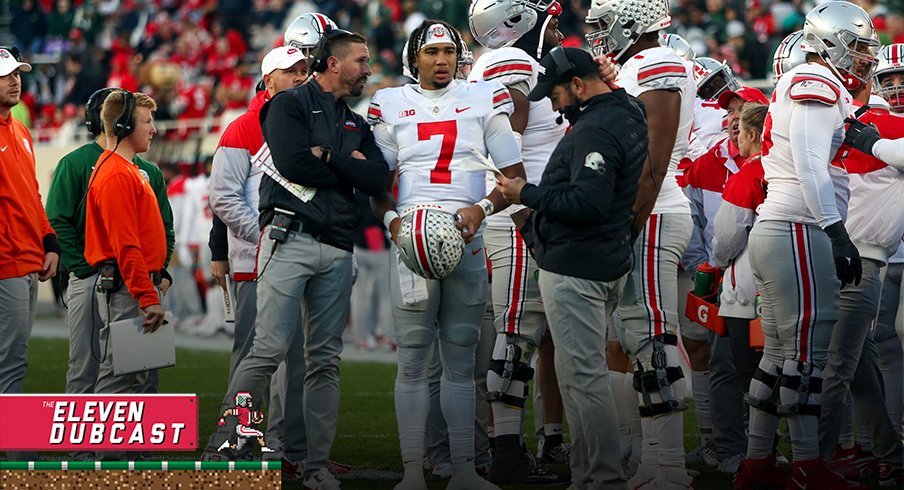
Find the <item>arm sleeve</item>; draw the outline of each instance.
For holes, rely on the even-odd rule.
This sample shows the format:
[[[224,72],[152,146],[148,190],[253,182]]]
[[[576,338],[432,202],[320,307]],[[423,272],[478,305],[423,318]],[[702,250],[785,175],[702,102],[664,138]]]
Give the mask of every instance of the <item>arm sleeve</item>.
[[[332,155],[328,165],[332,166],[338,175],[354,187],[369,196],[378,196],[385,193],[389,171],[388,166],[375,140],[374,135],[369,126],[361,123],[362,141],[358,150],[367,158],[363,160],[347,155]]]
[[[104,228],[125,284],[130,294],[138,301],[141,308],[160,303],[159,298],[151,279],[140,246],[140,232],[136,219],[139,215],[134,182],[122,176],[114,176],[99,189],[97,200]]]
[[[842,220],[836,204],[833,183],[830,176],[828,166],[831,159],[830,151],[836,121],[838,117],[838,110],[833,106],[811,101],[793,103],[790,119],[790,136],[792,157],[804,200],[808,208],[822,228]]]
[[[209,199],[211,208],[216,217],[240,238],[253,244],[257,241],[259,233],[259,211],[249,201],[245,193],[245,186],[251,167],[249,151],[245,149],[220,146],[214,154],[209,183]]]
[[[211,252],[211,261],[224,261],[228,260],[228,235],[227,227],[215,212],[212,219],[212,225],[209,237],[208,245]]]
[[[486,124],[484,134],[484,142],[495,166],[500,169],[522,162],[520,145],[514,134],[507,115],[501,113],[497,113],[490,117]]]
[[[283,177],[296,184],[321,189],[336,188],[342,185],[337,175],[323,162],[311,152],[309,121],[305,111],[310,111],[295,97],[286,93],[276,96],[271,100],[262,125],[265,139],[270,149],[274,165]]]
[[[706,218],[704,213],[702,193],[701,189],[689,186],[684,188],[685,195],[689,198],[691,210],[691,214],[693,226],[691,238],[681,260],[681,263],[685,270],[695,270],[698,265],[708,262],[709,258],[706,249],[704,231],[706,224]]]
[[[749,232],[753,226],[755,214],[753,209],[745,208],[723,200],[714,219],[713,254],[717,267],[724,269],[728,266],[730,262],[740,255],[747,246]]]
[[[605,222],[611,205],[616,176],[622,164],[620,160],[621,154],[611,136],[603,130],[595,128],[582,131],[574,137],[575,146],[571,163],[571,176],[569,188],[553,188],[546,186],[526,185],[521,194],[522,203],[528,207],[542,212],[549,218],[569,226],[595,225]]]
[[[904,171],[904,138],[899,138],[894,140],[886,139],[882,139],[876,142],[873,148],[873,155],[887,164],[899,170]]]
[[[56,231],[59,243],[62,249],[61,262],[66,268],[71,270],[79,264],[85,263],[82,253],[84,249],[84,240],[76,224],[83,220],[83,213],[78,212],[83,209],[84,189],[87,183],[74,171],[72,163],[67,158],[63,158],[56,168],[47,198],[46,212],[51,225]]]
[[[390,170],[396,170],[398,166],[398,157],[399,149],[397,145],[393,134],[387,124],[379,123],[373,127],[373,132],[376,144],[379,148]]]

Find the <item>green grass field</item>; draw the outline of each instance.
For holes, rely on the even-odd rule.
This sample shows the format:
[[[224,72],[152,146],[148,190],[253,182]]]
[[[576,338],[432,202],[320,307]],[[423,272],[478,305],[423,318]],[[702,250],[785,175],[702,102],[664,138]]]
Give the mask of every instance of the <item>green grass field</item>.
[[[332,455],[333,459],[350,465],[356,470],[373,470],[374,475],[383,472],[401,473],[401,464],[392,392],[395,375],[395,366],[391,364],[366,362],[343,361],[341,368],[341,405],[337,436]],[[200,441],[203,445],[215,427],[219,403],[225,391],[229,357],[228,353],[177,349],[177,367],[161,370],[159,392],[164,393],[196,393],[200,399],[199,423]],[[32,338],[29,349],[29,366],[25,381],[26,393],[63,393],[68,352],[67,341],[59,339]],[[702,473],[696,488],[722,489],[731,487],[731,478],[708,468],[696,467]],[[360,480],[343,480],[343,489],[392,489],[396,480]],[[691,409],[685,413],[685,447],[691,449],[695,446],[696,420]],[[162,454],[160,459],[197,459],[201,454],[183,453]],[[430,489],[445,489],[445,482],[431,482]],[[529,429],[528,446],[535,448],[537,443]],[[48,459],[63,459],[65,454],[45,454]],[[285,488],[303,488],[298,482],[286,483]],[[562,472],[568,468],[553,468]]]

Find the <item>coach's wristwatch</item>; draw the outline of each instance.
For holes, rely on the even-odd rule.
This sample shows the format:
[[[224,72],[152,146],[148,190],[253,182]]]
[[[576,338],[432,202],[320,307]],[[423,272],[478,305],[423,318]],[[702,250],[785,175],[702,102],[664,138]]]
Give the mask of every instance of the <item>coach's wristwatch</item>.
[[[320,157],[321,161],[325,163],[328,162],[332,151],[331,145],[325,144],[320,146],[321,151],[321,155]]]

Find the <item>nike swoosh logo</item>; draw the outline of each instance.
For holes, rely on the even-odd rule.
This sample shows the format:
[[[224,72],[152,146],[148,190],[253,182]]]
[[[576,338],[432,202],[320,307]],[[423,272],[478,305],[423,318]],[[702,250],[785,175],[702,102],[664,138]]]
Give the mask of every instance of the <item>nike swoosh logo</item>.
[[[0,147],[0,151],[5,152],[5,151],[8,147],[8,145],[7,146],[3,146],[1,149]]]
[[[313,110],[312,113],[314,114],[318,114],[324,112],[321,110]]]
[[[456,113],[460,113],[470,109],[471,108],[469,105],[468,107],[462,108],[456,108],[455,111]]]
[[[483,249],[479,248],[478,249],[472,250],[471,253],[472,255],[476,255]]]

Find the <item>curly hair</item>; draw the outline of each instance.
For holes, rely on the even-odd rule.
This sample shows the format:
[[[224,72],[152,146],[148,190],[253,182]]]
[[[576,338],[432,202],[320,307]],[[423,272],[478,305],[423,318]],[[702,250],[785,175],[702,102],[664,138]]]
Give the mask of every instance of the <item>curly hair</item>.
[[[408,42],[408,49],[405,55],[413,75],[417,76],[417,69],[415,65],[417,54],[423,46],[426,41],[426,37],[429,27],[435,24],[439,24],[445,27],[451,34],[453,42],[456,48],[456,57],[459,65],[462,60],[463,54],[461,47],[462,43],[461,36],[457,29],[450,24],[444,21],[432,19],[426,19],[410,34]]]

